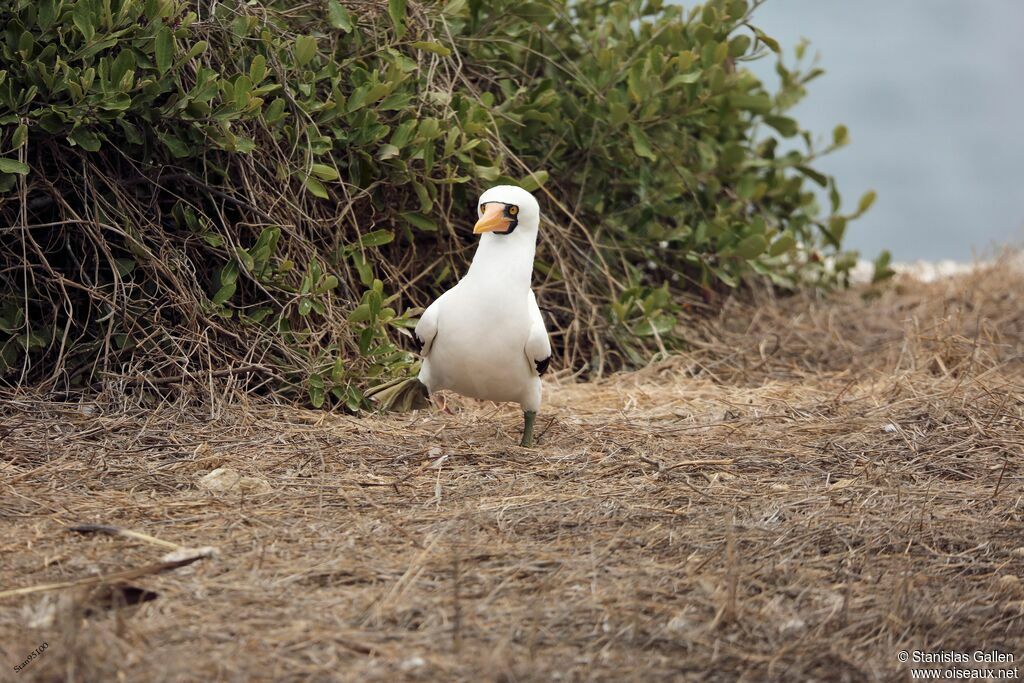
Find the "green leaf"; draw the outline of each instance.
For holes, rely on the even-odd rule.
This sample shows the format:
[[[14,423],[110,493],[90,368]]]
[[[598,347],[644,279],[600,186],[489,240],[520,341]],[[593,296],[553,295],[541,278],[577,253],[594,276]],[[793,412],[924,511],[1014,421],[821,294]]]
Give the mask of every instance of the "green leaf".
[[[831,212],[835,213],[839,211],[841,204],[841,198],[834,179],[831,179],[829,185],[829,196]]]
[[[883,250],[875,260],[873,264],[874,267],[872,279],[872,285],[890,278],[895,275],[895,271],[890,268],[891,258],[891,253],[887,250]]]
[[[364,322],[369,320],[372,314],[370,306],[367,304],[361,304],[355,308],[347,319],[351,322]]]
[[[833,132],[833,144],[836,146],[841,146],[847,144],[849,140],[848,131],[845,125],[840,124],[836,126]]]
[[[413,118],[403,122],[396,127],[390,141],[391,144],[400,149],[406,146],[411,139],[417,125],[417,121]]]
[[[110,95],[99,104],[100,108],[107,111],[126,111],[131,106],[131,97],[126,93],[118,93]]]
[[[247,75],[243,74],[235,78],[232,89],[233,93],[231,99],[238,105],[243,106],[248,105],[250,93],[252,89],[252,82]]]
[[[364,234],[359,237],[359,241],[363,247],[377,247],[392,242],[394,238],[394,231],[386,229],[380,229]]]
[[[799,127],[797,122],[792,118],[781,116],[766,115],[764,118],[765,123],[775,129],[784,137],[794,137],[799,131]]]
[[[264,56],[258,53],[251,61],[249,71],[249,77],[251,84],[259,84],[264,78],[266,74],[266,60]]]
[[[426,213],[430,212],[433,206],[433,199],[427,187],[418,181],[412,180],[413,188],[420,202],[420,213]]]
[[[755,29],[755,36],[770,49],[777,54],[780,53],[781,49],[779,43],[774,39],[765,34],[764,32],[759,29]]]
[[[227,302],[235,293],[237,285],[233,282],[223,286],[217,291],[212,300],[213,304],[220,306]]]
[[[651,148],[650,142],[643,130],[635,124],[629,123],[629,129],[630,137],[632,138],[634,151],[638,156],[650,159],[652,161],[656,161],[657,157]]]
[[[401,217],[419,230],[430,232],[436,232],[438,228],[437,224],[431,219],[421,213],[411,212],[402,212]]]
[[[743,177],[736,186],[736,192],[739,197],[746,200],[752,199],[756,191],[757,177],[749,174]]]
[[[860,216],[870,209],[877,197],[877,193],[873,190],[869,190],[860,198],[857,210],[853,217],[855,218]]]
[[[174,38],[173,33],[169,27],[165,26],[158,31],[155,40],[155,59],[157,67],[160,73],[163,74],[170,68],[172,62],[174,47]],[[80,0],[78,4],[82,4]]]
[[[94,14],[91,3],[78,0],[75,4],[72,14],[72,20],[87,42],[91,42],[95,34],[95,27],[93,23]]]
[[[28,126],[22,122],[16,129],[12,137],[12,149],[18,149],[26,143],[28,136]]]
[[[308,176],[304,178],[303,183],[307,191],[308,191],[315,196],[324,199],[328,199],[329,196],[326,189],[322,183],[313,176]]]
[[[203,53],[208,49],[208,41],[198,41],[191,46],[185,56],[185,61],[190,60]]]
[[[731,273],[723,267],[713,267],[711,270],[718,279],[729,287],[734,288],[738,287],[739,283],[738,279]]]
[[[308,390],[310,401],[314,408],[321,408],[325,401],[325,385],[323,380],[318,374],[314,374],[309,377],[308,384]]]
[[[45,31],[51,27],[56,17],[58,11],[57,0],[41,0],[38,5],[38,19],[40,27]]]
[[[101,147],[101,142],[98,136],[87,128],[77,128],[70,133],[68,139],[87,151],[93,152],[98,151]]]
[[[388,13],[394,26],[396,37],[400,39],[404,36],[406,29],[405,22],[406,8],[407,0],[389,0],[388,5]]]
[[[557,16],[554,10],[547,3],[541,2],[518,2],[513,4],[508,8],[514,14],[530,22],[543,26],[550,24]]]
[[[827,239],[836,249],[840,248],[844,237],[847,225],[847,218],[840,216],[832,216],[828,222]]]
[[[501,174],[501,169],[496,166],[487,166],[479,165],[475,167],[475,171],[478,178],[490,182],[496,181]]]
[[[419,121],[419,135],[428,140],[431,140],[437,137],[440,132],[441,125],[439,120],[435,118],[429,117]]]
[[[346,8],[340,4],[337,0],[328,0],[328,20],[331,26],[346,33],[351,32],[353,28],[350,15]]]
[[[739,242],[736,247],[736,254],[742,258],[749,260],[758,257],[764,252],[767,247],[767,240],[763,235],[757,234],[748,236]]]
[[[130,274],[134,269],[136,265],[136,261],[134,259],[126,258],[117,258],[115,261],[115,267],[120,277],[124,277]]]
[[[201,236],[206,243],[216,248],[223,246],[224,240],[222,236],[216,233],[210,232],[204,232]]]
[[[294,56],[297,66],[303,66],[310,62],[316,54],[317,46],[317,42],[316,38],[309,36],[301,36],[295,40]]]
[[[246,316],[248,322],[255,324],[261,323],[266,317],[275,311],[269,307],[259,307]]]
[[[381,146],[377,156],[378,159],[383,160],[387,160],[400,156],[400,149],[396,146],[389,143]]]
[[[534,172],[522,179],[519,183],[521,188],[530,192],[534,192],[545,184],[549,178],[549,172],[542,170]]]
[[[332,381],[336,384],[340,383],[344,380],[345,374],[345,366],[343,357],[339,356],[336,360],[332,367],[331,376]]]
[[[183,141],[172,134],[158,133],[160,139],[175,158],[186,158],[191,155],[191,151],[188,145]]]
[[[827,187],[828,183],[828,177],[816,170],[804,165],[797,165],[796,169],[801,173],[823,188]]]
[[[264,112],[263,116],[267,123],[273,123],[283,118],[286,102],[280,98],[275,98]]]
[[[230,261],[221,269],[220,276],[220,283],[223,285],[236,284],[239,272],[238,264],[234,261]]]
[[[21,35],[18,42],[18,51],[23,59],[30,59],[35,43],[33,35],[29,31],[24,31]]]
[[[745,54],[749,48],[751,43],[749,36],[743,35],[737,35],[729,41],[729,55],[732,57],[739,57]]]
[[[654,336],[655,332],[660,336],[668,334],[673,330],[677,322],[675,316],[668,314],[659,314],[652,317],[646,318],[637,325],[633,327],[634,334],[645,337],[648,336]]]
[[[765,94],[758,94],[754,95],[748,94],[733,94],[729,96],[729,103],[732,107],[757,113],[765,114],[771,111],[772,105],[771,98]]]
[[[447,47],[438,42],[432,41],[417,41],[410,44],[415,49],[431,52],[445,57],[451,55],[451,50]]]
[[[669,90],[680,85],[697,83],[702,76],[703,72],[699,69],[694,71],[683,74],[679,74],[670,79],[666,85],[664,89]]]
[[[0,172],[5,173],[12,173],[21,175],[25,175],[29,173],[30,169],[28,165],[15,159],[5,158],[0,158]]]
[[[338,180],[340,176],[339,172],[334,167],[324,164],[314,163],[311,167],[312,173],[318,178],[325,181],[331,181]]]
[[[769,250],[769,256],[776,257],[789,252],[795,247],[796,241],[793,235],[788,232],[784,232],[773,242]]]

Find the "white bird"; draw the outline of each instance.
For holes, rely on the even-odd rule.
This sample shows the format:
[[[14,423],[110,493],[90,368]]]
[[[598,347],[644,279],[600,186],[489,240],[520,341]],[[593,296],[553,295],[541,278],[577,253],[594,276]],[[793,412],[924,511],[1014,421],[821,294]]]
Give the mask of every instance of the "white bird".
[[[480,197],[474,233],[482,235],[468,273],[426,309],[414,331],[423,360],[418,379],[421,387],[430,393],[447,389],[469,397],[500,402],[518,402],[524,413],[524,429],[520,446],[532,446],[534,421],[541,402],[541,375],[546,371],[551,357],[550,341],[531,284],[540,215],[539,204],[529,192],[515,186],[497,186],[488,190]]]

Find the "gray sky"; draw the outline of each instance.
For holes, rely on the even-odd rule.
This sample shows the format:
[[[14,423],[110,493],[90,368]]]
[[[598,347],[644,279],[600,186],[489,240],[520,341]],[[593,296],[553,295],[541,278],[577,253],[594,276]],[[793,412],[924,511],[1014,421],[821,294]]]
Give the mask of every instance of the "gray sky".
[[[811,41],[807,56],[818,54],[826,74],[809,85],[809,97],[794,110],[794,116],[814,133],[827,136],[837,122],[847,124],[852,144],[818,163],[820,169],[836,176],[847,209],[869,187],[878,190],[878,200],[868,215],[849,225],[846,244],[871,259],[883,248],[889,248],[897,260],[938,259],[970,260],[974,254],[990,256],[992,244],[1024,243],[1024,45],[1024,0],[769,0],[754,14],[754,23],[785,46],[787,64],[794,60],[792,49],[803,36]],[[769,59],[755,69],[774,88],[778,80]]]

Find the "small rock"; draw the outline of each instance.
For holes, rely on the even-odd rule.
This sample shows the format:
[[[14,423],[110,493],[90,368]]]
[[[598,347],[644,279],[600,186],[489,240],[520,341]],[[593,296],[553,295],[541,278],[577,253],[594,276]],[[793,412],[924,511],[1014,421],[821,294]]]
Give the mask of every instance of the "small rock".
[[[69,598],[67,593],[56,594],[52,593],[42,596],[35,605],[25,605],[22,609],[22,619],[29,628],[43,629],[52,627],[56,621],[58,613],[66,611]]]
[[[267,481],[259,477],[243,476],[238,472],[229,468],[217,468],[201,478],[198,483],[199,487],[211,491],[216,492],[263,493],[270,493],[273,489]]]
[[[806,622],[797,616],[786,621],[781,628],[781,632],[786,635],[791,635],[804,630],[806,627]]]
[[[168,553],[161,557],[161,562],[175,562],[182,561],[194,558],[210,558],[218,555],[218,551],[215,547],[209,546],[195,548],[183,547]]]
[[[414,656],[404,660],[400,664],[400,668],[404,671],[408,672],[425,666],[426,662],[421,656]]]
[[[1002,575],[997,580],[997,585],[999,590],[1004,593],[1015,596],[1020,594],[1022,591],[1022,587],[1021,580],[1016,575]]]
[[[682,613],[678,613],[669,620],[666,627],[669,632],[679,635],[685,634],[693,629],[694,625],[693,621],[686,615]]]

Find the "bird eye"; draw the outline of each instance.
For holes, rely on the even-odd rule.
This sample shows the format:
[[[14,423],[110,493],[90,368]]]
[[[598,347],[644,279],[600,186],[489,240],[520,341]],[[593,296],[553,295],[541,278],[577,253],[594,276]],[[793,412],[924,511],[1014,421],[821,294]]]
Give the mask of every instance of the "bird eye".
[[[508,210],[509,214],[514,216],[518,213],[519,209],[518,207],[513,205],[508,208]]]

